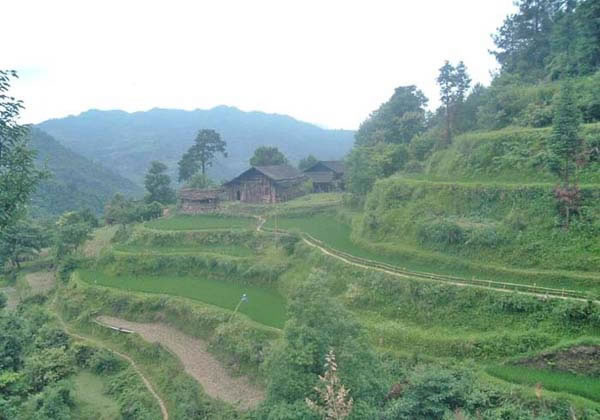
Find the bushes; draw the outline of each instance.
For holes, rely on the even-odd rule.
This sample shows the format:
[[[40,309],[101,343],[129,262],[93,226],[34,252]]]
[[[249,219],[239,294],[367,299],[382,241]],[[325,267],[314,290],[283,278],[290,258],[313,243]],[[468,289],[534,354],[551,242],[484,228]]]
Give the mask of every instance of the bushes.
[[[565,231],[557,221],[556,205],[551,185],[511,185],[475,184],[417,181],[399,177],[393,177],[377,182],[367,197],[364,216],[358,231],[352,234],[359,240],[382,243],[424,248],[464,256],[473,257],[487,264],[493,263],[505,266],[540,267],[546,270],[554,268],[567,270],[594,271],[598,256],[596,224],[600,224],[600,214],[596,210],[600,204],[600,189],[590,186],[581,186],[581,192],[583,205],[569,231]],[[564,288],[575,288],[565,284]]]
[[[427,243],[447,245],[460,244],[464,243],[465,239],[465,234],[462,228],[457,223],[447,220],[436,220],[434,221],[424,222],[417,227],[417,237],[421,243]]]

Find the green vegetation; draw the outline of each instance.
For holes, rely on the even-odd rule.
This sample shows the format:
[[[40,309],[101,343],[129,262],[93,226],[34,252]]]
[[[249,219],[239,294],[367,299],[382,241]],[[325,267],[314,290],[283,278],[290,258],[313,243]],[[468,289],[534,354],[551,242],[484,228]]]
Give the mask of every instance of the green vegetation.
[[[204,177],[206,177],[206,171],[213,163],[217,154],[221,154],[227,158],[226,147],[226,142],[222,140],[219,133],[212,129],[200,129],[193,144],[182,157],[178,164],[179,170],[178,181],[188,181],[199,172]]]
[[[249,162],[251,166],[263,166],[278,165],[287,164],[288,162],[287,158],[279,151],[277,147],[265,146],[261,146],[255,150],[253,155],[250,159]]]
[[[73,395],[74,405],[73,416],[76,418],[94,418],[100,420],[107,420],[118,419],[120,415],[118,403],[106,394],[108,386],[108,381],[101,376],[92,373],[87,371],[81,371],[73,377]]]
[[[329,246],[352,255],[379,262],[390,264],[398,267],[416,271],[459,276],[466,278],[476,277],[481,279],[516,283],[600,293],[600,279],[593,274],[579,272],[521,269],[508,265],[472,262],[445,254],[438,249],[426,250],[420,249],[420,243],[397,238],[389,238],[384,241],[362,237],[354,233],[351,225],[342,221],[346,216],[333,213],[322,213],[272,217],[267,220],[266,227],[307,233]]]
[[[28,136],[28,127],[19,125],[18,121],[20,112],[24,107],[22,102],[7,94],[11,85],[11,80],[17,77],[17,72],[0,69],[0,202],[0,233],[7,227],[23,216],[30,197],[35,191],[39,182],[46,175],[37,169],[34,161],[36,154],[30,147]]]
[[[566,392],[600,402],[600,381],[596,378],[589,377],[561,372],[556,372],[549,370],[539,370],[521,366],[500,365],[487,368],[487,372],[495,376],[507,381],[533,386],[540,384],[543,389],[559,392]]]
[[[144,199],[148,203],[158,202],[164,205],[174,203],[176,199],[176,194],[174,189],[172,189],[170,185],[171,181],[170,177],[165,173],[167,170],[167,166],[158,161],[152,161],[149,169],[145,177],[144,184],[148,193]]]
[[[157,220],[146,223],[145,226],[151,229],[171,231],[198,230],[225,229],[242,229],[249,228],[257,222],[251,218],[214,215],[177,215],[172,217]]]
[[[131,197],[139,197],[143,193],[142,188],[125,178],[97,163],[96,157],[92,156],[88,159],[63,146],[59,141],[38,128],[32,127],[30,131],[30,145],[36,152],[36,164],[50,173],[50,177],[42,181],[32,197],[31,214],[37,217],[52,217],[57,216],[65,212],[90,208],[97,216],[103,212],[105,203],[118,192]]]
[[[285,300],[275,289],[245,284],[213,278],[206,276],[160,276],[146,275],[128,276],[124,275],[112,276],[99,271],[81,270],[79,273],[82,279],[89,284],[106,286],[126,290],[173,295],[190,298],[231,310],[235,308],[244,292],[249,296],[249,302],[240,307],[239,312],[260,323],[278,328],[282,328],[285,321]]]

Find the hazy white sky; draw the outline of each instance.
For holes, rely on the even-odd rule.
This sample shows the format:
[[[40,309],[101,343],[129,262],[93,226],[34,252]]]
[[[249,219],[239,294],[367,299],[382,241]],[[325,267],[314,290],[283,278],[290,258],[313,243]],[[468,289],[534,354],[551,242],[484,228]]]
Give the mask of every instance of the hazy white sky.
[[[336,128],[355,129],[372,111],[389,98],[396,86],[414,84],[425,92],[433,106],[438,105],[437,72],[445,59],[453,61],[464,60],[474,81],[488,83],[496,62],[487,52],[493,46],[490,36],[514,8],[511,0],[418,0],[414,1],[288,0],[191,0],[187,1],[83,0],[17,0],[3,2],[1,21],[3,37],[0,55],[0,68],[18,69],[21,76],[12,93],[25,101],[24,122],[32,122],[79,113],[91,108],[136,111],[155,107],[188,109],[207,108],[223,104],[243,109],[288,114],[298,119]]]

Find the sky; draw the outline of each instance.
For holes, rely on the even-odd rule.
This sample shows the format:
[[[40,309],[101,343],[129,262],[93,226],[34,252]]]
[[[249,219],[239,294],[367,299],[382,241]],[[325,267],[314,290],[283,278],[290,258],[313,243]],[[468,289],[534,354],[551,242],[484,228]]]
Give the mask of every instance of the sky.
[[[221,105],[235,106],[243,110],[284,114],[330,128],[356,129],[364,119],[390,97],[396,87],[415,84],[430,98],[430,109],[439,105],[436,75],[446,59],[452,62],[464,61],[474,82],[488,84],[497,64],[488,51],[493,48],[491,35],[514,10],[513,0],[363,0],[220,0],[158,1],[118,0],[20,0],[3,2],[0,20],[3,34],[0,68],[17,70],[20,76],[10,93],[26,103],[21,122],[32,123],[79,113],[89,109],[120,109],[131,112],[155,108],[206,109]]]

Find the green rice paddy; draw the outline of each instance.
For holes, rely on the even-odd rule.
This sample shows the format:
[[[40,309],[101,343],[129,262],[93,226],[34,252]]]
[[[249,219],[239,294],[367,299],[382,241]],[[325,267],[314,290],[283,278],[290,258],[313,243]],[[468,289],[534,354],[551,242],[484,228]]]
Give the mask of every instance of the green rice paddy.
[[[207,253],[220,254],[238,257],[248,257],[256,254],[253,250],[247,247],[239,245],[209,244],[195,245],[197,246],[185,245],[156,246],[123,244],[124,245],[115,245],[113,249],[118,252],[141,254],[175,255],[182,254],[192,254]]]
[[[510,267],[485,266],[478,264],[471,264],[463,259],[450,257],[418,249],[406,244],[390,244],[390,252],[379,252],[356,243],[351,239],[352,227],[340,220],[335,214],[325,212],[311,215],[270,217],[267,221],[266,227],[307,233],[331,247],[340,251],[359,257],[393,265],[415,271],[427,272],[464,277],[468,278],[473,277],[489,280],[534,285],[553,288],[595,292],[600,291],[600,284],[596,278],[589,275],[583,276],[570,272],[528,270]]]
[[[507,381],[520,384],[535,386],[539,383],[543,389],[559,392],[566,392],[575,395],[577,395],[600,403],[600,378],[595,378],[563,372],[559,372],[548,370],[540,370],[522,366],[500,365],[488,368],[487,372],[494,376]]]
[[[227,229],[240,229],[249,228],[255,224],[256,220],[252,218],[228,216],[216,215],[177,215],[169,218],[162,218],[147,222],[145,226],[151,229],[171,231],[196,230]]]
[[[277,328],[283,328],[286,318],[286,302],[282,295],[274,288],[240,284],[232,281],[202,277],[167,275],[162,276],[132,275],[113,276],[102,272],[89,270],[80,270],[80,275],[82,280],[88,283],[130,291],[165,294],[193,299],[233,311],[244,293],[249,297],[248,302],[241,305],[239,311],[254,321]]]

